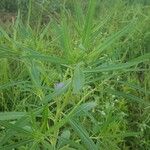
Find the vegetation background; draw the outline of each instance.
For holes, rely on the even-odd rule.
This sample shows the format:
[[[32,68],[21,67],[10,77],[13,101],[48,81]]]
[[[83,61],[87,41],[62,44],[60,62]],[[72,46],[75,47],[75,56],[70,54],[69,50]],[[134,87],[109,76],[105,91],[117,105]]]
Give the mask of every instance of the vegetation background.
[[[150,146],[150,45],[150,0],[0,0],[0,112],[0,150],[101,150],[149,150]]]

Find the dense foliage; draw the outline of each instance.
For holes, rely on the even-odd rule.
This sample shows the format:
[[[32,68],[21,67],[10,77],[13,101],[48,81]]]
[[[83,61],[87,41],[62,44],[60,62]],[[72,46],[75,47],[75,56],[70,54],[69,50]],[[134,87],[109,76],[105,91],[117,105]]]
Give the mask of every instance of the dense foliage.
[[[27,0],[25,6],[17,1],[15,5],[11,5],[18,15],[7,22],[1,22],[0,31],[0,134],[0,150],[11,150],[16,148],[18,150],[131,150],[148,150],[150,146],[150,64],[150,8],[148,1],[100,0],[86,0],[88,1],[74,0],[53,1]]]

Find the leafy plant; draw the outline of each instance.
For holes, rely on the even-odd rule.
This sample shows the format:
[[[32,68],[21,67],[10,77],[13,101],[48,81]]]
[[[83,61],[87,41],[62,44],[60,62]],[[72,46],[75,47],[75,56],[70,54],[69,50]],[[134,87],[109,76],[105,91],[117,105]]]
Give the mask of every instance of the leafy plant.
[[[149,68],[150,54],[148,50],[148,41],[150,37],[149,30],[150,15],[149,6],[135,3],[131,4],[121,0],[117,0],[111,7],[109,1],[94,0],[84,1],[62,1],[61,5],[58,5],[58,10],[54,10],[57,15],[51,15],[51,21],[43,23],[42,15],[48,12],[47,4],[51,1],[33,1],[30,0],[28,4],[28,11],[26,20],[22,20],[21,10],[18,10],[18,15],[15,21],[9,30],[0,27],[0,108],[0,149],[17,149],[22,150],[29,149],[33,150],[48,149],[72,150],[77,149],[89,150],[110,149],[114,150],[119,149],[149,149],[149,89],[150,85],[149,78]],[[34,25],[32,18],[34,18],[36,12],[40,14]],[[42,8],[39,12],[35,9],[37,5]],[[32,4],[36,2],[36,6]]]

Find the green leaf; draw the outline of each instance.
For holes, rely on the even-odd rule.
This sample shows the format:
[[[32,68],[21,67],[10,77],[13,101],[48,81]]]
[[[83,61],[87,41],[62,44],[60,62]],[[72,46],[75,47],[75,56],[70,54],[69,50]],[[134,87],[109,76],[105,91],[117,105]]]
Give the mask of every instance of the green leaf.
[[[11,42],[12,40],[4,29],[0,26],[0,32],[7,40]]]
[[[131,88],[140,92],[142,92],[146,94],[150,94],[150,91],[147,89],[143,88],[136,84],[131,83],[122,81],[116,81],[119,83],[127,86]]]
[[[24,56],[21,57],[24,58],[28,58],[32,60],[33,59],[38,60],[44,62],[48,62],[56,64],[66,64],[69,62],[65,60],[65,59],[57,57],[58,56],[48,56],[43,54],[37,53],[35,54],[31,54]]]
[[[26,115],[26,112],[0,112],[0,121],[9,120],[14,120],[19,119],[25,115]]]
[[[8,47],[3,45],[1,45],[0,48],[0,59],[3,58],[14,58],[19,55],[14,51]]]
[[[62,147],[66,145],[66,143],[70,138],[71,134],[69,130],[64,130],[60,136],[58,142],[57,147]]]
[[[49,30],[50,28],[51,22],[49,22],[43,30],[41,34],[40,35],[40,39],[41,41],[48,32],[49,34]]]
[[[90,72],[88,73],[93,72],[98,72],[111,71],[120,70],[124,69],[137,65],[142,62],[145,62],[150,60],[150,53],[148,53],[144,55],[134,59],[128,62],[119,64],[113,64],[106,66],[101,66],[94,69],[90,69],[84,71],[86,72]]]
[[[143,99],[131,94],[123,92],[112,90],[109,89],[108,92],[114,95],[125,98],[127,100],[130,102],[136,102],[142,104],[146,105],[144,106],[149,106],[150,104],[148,101],[146,101]]]
[[[81,139],[84,144],[88,150],[98,150],[97,146],[95,144],[89,136],[88,132],[87,132],[83,126],[82,127],[81,123],[78,122],[72,119],[68,122],[70,122],[70,124],[74,130],[78,135]]]
[[[73,81],[73,92],[77,94],[78,93],[81,91],[84,85],[85,79],[84,73],[81,67],[81,64],[78,64],[75,68],[74,72]]]
[[[68,139],[70,138],[70,131],[68,130],[66,130],[62,132],[61,137],[61,138]]]
[[[17,148],[24,145],[31,143],[33,140],[31,139],[26,139],[28,140],[24,140],[17,142],[13,143],[15,144],[11,144],[4,146],[0,147],[0,150],[11,150],[15,148]]]
[[[19,135],[20,134],[24,136],[28,135],[29,136],[31,132],[29,131],[28,131],[22,127],[19,126],[15,124],[4,121],[1,121],[0,124],[2,126],[6,128],[6,129],[10,129],[11,131],[15,131],[16,134],[16,131]]]
[[[93,102],[88,102],[83,104],[76,108],[72,114],[72,116],[77,116],[75,115],[79,116],[86,113],[87,112],[91,110],[96,107],[97,103],[96,105],[96,102],[91,101]]]
[[[13,82],[2,84],[4,85],[0,85],[0,90],[2,90],[10,87],[22,85],[29,83],[26,81],[11,81]]]

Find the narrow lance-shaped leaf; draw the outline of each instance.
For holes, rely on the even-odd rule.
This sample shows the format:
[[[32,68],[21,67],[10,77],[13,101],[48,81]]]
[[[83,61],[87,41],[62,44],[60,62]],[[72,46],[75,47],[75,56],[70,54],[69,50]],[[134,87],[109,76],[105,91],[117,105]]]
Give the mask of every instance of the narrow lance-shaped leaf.
[[[73,116],[80,116],[80,115],[84,114],[89,111],[96,107],[97,103],[96,105],[96,102],[91,101],[93,102],[88,102],[81,105],[75,109],[72,115]]]
[[[113,64],[106,66],[101,66],[94,69],[86,69],[85,72],[97,72],[112,71],[119,70],[131,67],[135,65],[137,65],[142,62],[149,61],[150,59],[150,53],[148,53],[144,55],[134,59],[128,62],[119,64]]]
[[[75,68],[74,72],[73,83],[73,92],[75,93],[79,93],[83,87],[84,85],[85,78],[84,73],[81,67],[81,64],[78,64]]]
[[[31,143],[33,140],[31,139],[26,139],[28,140],[24,140],[14,143],[15,144],[11,144],[4,146],[0,147],[0,150],[9,150],[20,147],[21,146]]]
[[[14,120],[19,119],[25,115],[27,113],[25,112],[0,112],[0,121],[9,120]]]
[[[97,146],[95,144],[89,136],[88,132],[87,132],[83,126],[78,122],[72,119],[68,122],[70,122],[70,124],[75,132],[76,132],[81,139],[84,144],[88,150],[98,150]]]
[[[150,104],[149,102],[143,99],[131,94],[119,91],[111,90],[109,88],[108,92],[119,97],[123,97],[124,98],[130,102],[136,102],[140,104],[144,104],[145,106],[149,106]]]
[[[67,64],[68,62],[68,61],[62,58],[55,56],[50,56],[43,54],[35,52],[28,54],[24,56],[20,56],[23,58],[28,58],[32,60],[33,59],[38,60],[44,62],[49,62],[55,64]]]

